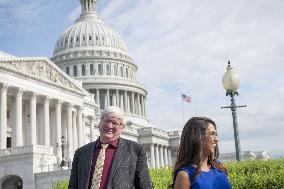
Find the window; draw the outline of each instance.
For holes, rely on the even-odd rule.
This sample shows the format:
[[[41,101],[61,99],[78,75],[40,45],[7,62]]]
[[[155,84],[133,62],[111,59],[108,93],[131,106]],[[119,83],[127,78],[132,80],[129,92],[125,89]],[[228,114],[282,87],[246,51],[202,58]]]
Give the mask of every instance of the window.
[[[111,75],[110,72],[110,65],[107,65],[106,68],[107,75]]]
[[[90,75],[94,75],[94,65],[92,64],[90,64]]]
[[[11,137],[7,137],[7,141],[6,139],[7,143],[7,148],[11,148]]]
[[[85,41],[85,36],[83,36],[83,41]]]
[[[10,112],[11,111],[7,110],[7,119],[10,119]]]
[[[69,67],[67,65],[66,70],[67,75],[71,74],[70,73]]]
[[[120,67],[120,76],[123,77],[123,67]]]
[[[105,39],[103,35],[102,38],[102,43],[104,46],[105,42],[104,44],[105,40],[104,42]]]
[[[75,65],[74,64],[73,69],[74,74],[73,74],[75,78],[77,75],[77,66]]]
[[[102,75],[102,65],[100,64],[98,64],[98,75]]]
[[[92,36],[89,36],[89,41],[91,41],[92,40]]]
[[[117,76],[117,65],[114,65],[114,75]]]
[[[126,78],[128,78],[128,68],[126,68]]]
[[[79,42],[79,36],[77,36],[76,41],[77,42]]]
[[[82,72],[82,76],[85,76],[86,74],[86,66],[84,65],[81,66]]]

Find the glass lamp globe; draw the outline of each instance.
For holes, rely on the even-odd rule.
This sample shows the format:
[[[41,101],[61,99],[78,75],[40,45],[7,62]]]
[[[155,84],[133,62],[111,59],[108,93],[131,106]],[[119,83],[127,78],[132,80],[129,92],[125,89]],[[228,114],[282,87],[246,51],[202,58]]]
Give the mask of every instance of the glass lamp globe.
[[[239,87],[240,83],[240,79],[238,75],[233,71],[233,67],[230,65],[230,61],[228,61],[228,65],[226,69],[227,70],[224,74],[222,80],[223,87],[224,87],[227,92],[230,91],[237,91]]]

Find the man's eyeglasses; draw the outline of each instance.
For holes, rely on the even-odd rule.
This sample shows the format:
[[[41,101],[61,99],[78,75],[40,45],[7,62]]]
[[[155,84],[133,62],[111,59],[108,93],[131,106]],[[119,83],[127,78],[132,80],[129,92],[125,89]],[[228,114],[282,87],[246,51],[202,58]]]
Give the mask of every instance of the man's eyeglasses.
[[[110,123],[115,127],[122,126],[122,123],[114,119],[109,119],[111,118],[107,119],[103,118],[105,119],[102,119],[102,122],[107,124],[111,124]]]

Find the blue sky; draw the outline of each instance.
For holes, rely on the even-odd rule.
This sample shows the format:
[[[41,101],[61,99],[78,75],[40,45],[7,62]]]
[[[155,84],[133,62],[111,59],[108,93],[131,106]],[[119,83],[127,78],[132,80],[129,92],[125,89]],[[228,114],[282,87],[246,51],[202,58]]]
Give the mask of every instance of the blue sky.
[[[151,123],[166,130],[181,129],[183,125],[183,110],[185,121],[192,116],[208,116],[217,122],[221,152],[234,152],[234,146],[232,120],[230,109],[220,109],[230,103],[221,84],[221,80],[229,59],[241,79],[239,94],[236,101],[238,105],[247,104],[246,108],[238,109],[238,119],[242,150],[268,150],[272,152],[284,151],[282,140],[284,136],[284,78],[283,74],[284,66],[284,10],[284,1],[278,0],[241,0],[237,1],[229,0],[202,0],[198,1],[188,0],[97,0],[97,11],[101,19],[119,33],[125,40],[129,53],[139,67],[138,74],[138,80],[148,89],[148,117]],[[0,0],[0,50],[16,56],[44,56],[51,58],[56,41],[64,30],[73,23],[80,13],[80,4],[78,0]],[[181,93],[185,93],[193,98],[191,104],[184,103],[182,112]]]

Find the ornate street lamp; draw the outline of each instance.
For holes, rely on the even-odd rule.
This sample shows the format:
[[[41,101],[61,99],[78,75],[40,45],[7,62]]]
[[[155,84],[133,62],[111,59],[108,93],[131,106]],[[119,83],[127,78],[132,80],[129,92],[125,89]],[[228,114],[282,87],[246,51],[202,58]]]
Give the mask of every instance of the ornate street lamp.
[[[58,143],[57,146],[57,148],[60,148],[61,146],[62,152],[62,159],[60,164],[59,167],[61,167],[61,170],[65,167],[67,166],[66,163],[64,150],[68,148],[68,144],[65,144],[65,138],[63,135],[61,138],[61,145],[60,147]]]
[[[222,81],[223,87],[225,88],[226,92],[226,96],[230,96],[231,98],[231,104],[230,106],[222,107],[220,108],[230,108],[232,112],[233,121],[234,135],[235,142],[236,156],[237,161],[241,161],[241,148],[240,144],[238,127],[237,116],[237,111],[236,111],[238,107],[246,107],[246,105],[238,106],[236,105],[234,96],[235,96],[239,95],[237,90],[238,90],[240,83],[240,79],[238,75],[233,71],[233,67],[230,65],[230,61],[228,61],[228,65],[226,69],[227,70],[223,76]]]

